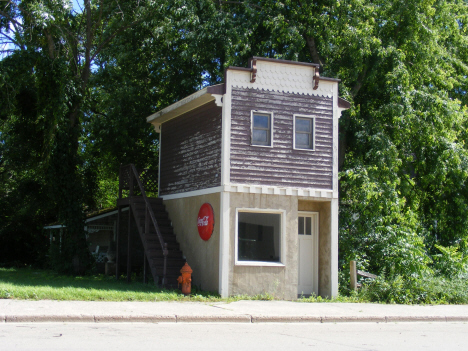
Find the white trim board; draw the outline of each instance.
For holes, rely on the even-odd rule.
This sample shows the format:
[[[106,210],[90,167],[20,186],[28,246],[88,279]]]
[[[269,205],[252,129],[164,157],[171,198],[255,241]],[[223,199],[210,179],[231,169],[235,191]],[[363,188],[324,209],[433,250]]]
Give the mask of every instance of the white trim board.
[[[197,196],[206,195],[215,193],[219,193],[224,189],[220,186],[216,186],[218,187],[209,188],[205,189],[186,192],[173,194],[165,195],[158,196],[164,200],[169,200],[183,198]]]
[[[310,188],[295,188],[271,186],[254,185],[242,184],[228,184],[230,185],[221,186],[199,190],[192,191],[181,193],[165,195],[159,196],[165,200],[169,200],[210,194],[223,192],[236,193],[242,193],[261,194],[272,195],[295,196],[305,198],[309,198],[329,200],[334,198],[335,193],[331,190],[326,190]]]
[[[309,197],[330,199],[333,198],[333,190],[325,190],[310,188],[296,188],[288,187],[268,186],[256,185],[236,184],[232,184],[224,187],[224,191],[235,193],[247,193],[260,194],[281,195],[290,196]]]
[[[222,127],[221,150],[221,183],[222,185],[230,183],[230,164],[231,130],[231,101],[232,97],[231,96],[230,76],[226,71],[225,80],[225,85],[226,89],[223,97],[222,118]]]

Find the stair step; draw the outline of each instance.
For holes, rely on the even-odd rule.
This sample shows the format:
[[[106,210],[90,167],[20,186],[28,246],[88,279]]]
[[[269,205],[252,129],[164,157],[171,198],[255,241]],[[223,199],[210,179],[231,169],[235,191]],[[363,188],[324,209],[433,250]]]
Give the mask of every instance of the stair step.
[[[169,268],[166,269],[166,276],[173,276],[177,281],[177,277],[181,275],[180,268],[174,267]],[[157,267],[156,268],[155,275],[162,277],[163,275],[163,267],[161,266]]]
[[[161,265],[163,265],[164,257],[162,251],[158,251],[154,250],[147,253],[147,258],[150,265],[156,264]],[[170,249],[167,258],[167,262],[177,262],[181,261],[185,262],[184,256],[180,250],[173,250],[172,252]]]
[[[168,287],[177,287],[177,277],[181,275],[180,270],[184,266],[185,261],[175,234],[172,225],[169,215],[161,198],[148,198],[163,240],[167,245],[169,251],[166,261],[166,274]],[[135,196],[130,201],[133,214],[137,224],[138,230],[142,238],[145,242],[146,254],[148,258],[148,262],[154,279],[161,283],[164,264],[164,257],[158,236],[150,218],[148,232],[144,233],[145,229],[146,215],[146,204],[143,198]]]
[[[166,209],[164,205],[151,205],[151,207],[154,213],[162,213],[167,215],[167,213]],[[144,215],[144,214],[146,210],[146,205],[144,204],[134,204],[134,209],[136,213]]]
[[[160,242],[158,237],[156,236],[150,236],[152,237],[147,236],[145,239],[146,243],[148,248],[152,247],[161,248]],[[174,244],[178,244],[178,242],[175,237],[164,237],[163,235],[163,242],[169,244],[167,245]]]
[[[167,266],[178,268],[180,270],[177,272],[180,272],[186,261],[182,258],[171,258],[173,259],[168,258],[167,261]],[[153,263],[155,267],[163,267],[164,263],[164,259],[163,258],[159,258],[157,259],[153,259],[152,262]]]
[[[148,259],[151,264],[153,264],[153,262],[161,262],[164,260],[164,256],[162,252],[160,251],[150,251],[147,255]],[[178,260],[183,260],[183,256],[182,252],[179,250],[177,251],[169,252],[169,255],[167,256],[167,260],[171,259]]]
[[[155,217],[156,221],[158,224],[158,226],[161,225],[171,226],[172,222],[169,218],[170,217],[166,216],[159,215],[156,213],[155,212]],[[136,216],[136,223],[141,226],[144,227],[145,223],[145,218],[144,214],[143,214]],[[149,217],[149,221],[150,223],[152,222],[151,217]]]
[[[159,243],[154,242],[152,243],[148,243],[147,246],[147,250],[151,252],[152,251],[156,251],[161,250],[161,247]],[[167,246],[167,248],[169,251],[178,250],[181,248],[177,242],[166,242]]]
[[[160,233],[163,239],[171,240],[171,238],[175,240],[177,238],[176,237],[173,231],[163,230],[161,230]],[[149,231],[144,233],[145,237],[150,240],[156,240],[160,237],[159,236],[155,231],[156,230],[149,230]]]
[[[151,229],[151,227],[150,227],[148,232],[145,232],[143,227],[138,229],[141,230],[146,237],[150,239],[153,238],[157,239],[159,236],[154,229],[155,228]],[[170,230],[165,228],[164,230],[160,230],[160,233],[163,238],[174,238],[176,237],[172,229],[172,227]]]
[[[147,236],[145,239],[146,245],[147,243],[147,248],[158,248],[162,249],[159,239],[157,236],[153,236],[149,237]],[[172,238],[168,237],[163,237],[163,242],[167,244],[169,246],[179,245],[178,241],[173,237]]]
[[[152,204],[163,204],[163,199],[161,198],[147,197],[148,201]],[[139,204],[142,203],[144,204],[145,202],[144,198],[141,196],[134,196],[133,198],[132,196],[132,201]]]
[[[170,219],[169,221],[169,218],[158,218],[155,216],[156,217],[156,221],[159,227],[170,227],[172,223]],[[138,222],[140,226],[144,228],[145,224],[145,220],[146,220],[144,216],[137,218],[137,224]],[[152,222],[150,217],[149,220],[150,226],[152,226],[151,222]]]

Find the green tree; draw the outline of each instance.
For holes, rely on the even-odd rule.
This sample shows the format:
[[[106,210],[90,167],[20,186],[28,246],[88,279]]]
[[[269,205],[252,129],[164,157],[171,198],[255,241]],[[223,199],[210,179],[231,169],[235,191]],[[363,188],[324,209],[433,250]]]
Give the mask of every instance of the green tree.
[[[83,272],[86,268],[89,256],[84,236],[84,209],[93,200],[89,193],[96,188],[88,186],[93,184],[93,164],[84,160],[82,139],[85,107],[89,103],[91,86],[90,81],[95,63],[100,52],[113,41],[117,35],[143,20],[144,15],[151,16],[151,10],[142,12],[143,2],[138,7],[131,3],[102,2],[95,4],[88,0],[84,0],[82,11],[75,12],[68,1],[55,0],[45,1],[10,1],[0,10],[2,39],[7,44],[1,66],[7,66],[13,70],[2,70],[2,100],[7,108],[4,113],[4,119],[13,124],[20,122],[35,123],[40,131],[36,136],[41,139],[38,145],[41,155],[40,177],[45,185],[48,201],[57,212],[58,218],[67,228],[67,238],[62,252],[64,261],[61,267],[68,271]],[[24,93],[33,95],[31,113],[25,115],[21,100]],[[8,135],[3,138],[7,150],[12,150],[19,145],[10,137],[11,131],[5,130]],[[9,77],[18,74],[20,64],[27,74],[16,86]],[[27,142],[26,150],[34,151],[36,145]],[[23,163],[23,171],[29,168]],[[22,129],[18,134],[24,134]]]
[[[467,95],[468,59],[467,32],[468,8],[463,0],[368,1],[364,0],[321,1],[189,1],[183,0],[83,3],[83,10],[76,13],[64,1],[9,1],[0,11],[1,37],[11,45],[4,47],[4,56],[0,63],[1,151],[0,169],[3,179],[2,192],[22,206],[24,185],[33,178],[39,194],[45,194],[44,206],[37,207],[43,221],[54,208],[70,229],[72,239],[84,238],[82,231],[83,211],[113,204],[117,182],[116,174],[121,163],[134,162],[140,167],[156,167],[157,136],[145,122],[144,117],[205,86],[222,82],[224,70],[229,65],[246,66],[249,56],[262,56],[319,63],[322,75],[341,79],[341,95],[351,102],[352,106],[340,119],[340,263],[343,267],[350,258],[358,258],[365,268],[378,273],[414,275],[432,270],[451,271],[443,265],[444,260],[465,264],[468,234],[468,204]],[[69,257],[76,257],[78,252],[70,252]]]

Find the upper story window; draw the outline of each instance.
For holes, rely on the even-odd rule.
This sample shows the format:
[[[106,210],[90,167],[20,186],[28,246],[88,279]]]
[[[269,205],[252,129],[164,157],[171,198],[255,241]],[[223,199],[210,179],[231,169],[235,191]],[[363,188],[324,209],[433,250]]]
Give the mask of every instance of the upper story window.
[[[315,150],[315,118],[311,116],[294,115],[294,149],[298,149]]]
[[[251,123],[252,129],[251,141],[252,145],[262,146],[272,147],[273,125],[273,115],[272,113],[252,111]]]

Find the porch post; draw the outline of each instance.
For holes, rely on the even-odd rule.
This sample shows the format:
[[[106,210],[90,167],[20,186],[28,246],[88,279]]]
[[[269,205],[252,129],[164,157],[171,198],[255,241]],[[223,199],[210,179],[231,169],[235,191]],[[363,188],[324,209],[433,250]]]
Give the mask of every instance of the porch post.
[[[127,282],[131,282],[131,214],[132,216],[130,205],[129,208],[128,227],[128,245],[127,256]]]
[[[143,265],[143,283],[146,284],[147,282],[147,257],[145,252],[144,251],[143,260],[144,260]]]
[[[121,207],[119,204],[119,200],[122,199],[122,165],[121,163],[119,170],[119,190],[117,204],[118,209],[117,224],[115,242],[116,240],[116,271],[115,269],[116,279],[118,280],[120,276],[120,257],[119,253],[120,247],[119,243],[120,239],[120,231],[121,211]]]
[[[121,206],[118,206],[117,226],[116,231],[116,235],[115,239],[116,243],[116,268],[115,272],[116,276],[116,279],[119,279],[120,273],[120,258],[119,251],[120,247],[119,243],[120,239],[120,231],[121,211]]]

